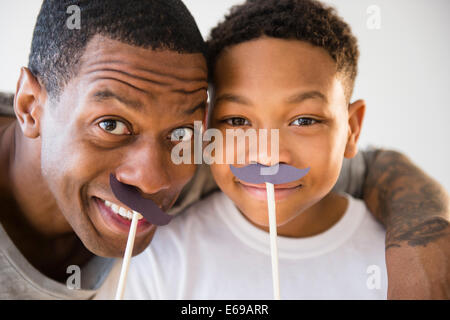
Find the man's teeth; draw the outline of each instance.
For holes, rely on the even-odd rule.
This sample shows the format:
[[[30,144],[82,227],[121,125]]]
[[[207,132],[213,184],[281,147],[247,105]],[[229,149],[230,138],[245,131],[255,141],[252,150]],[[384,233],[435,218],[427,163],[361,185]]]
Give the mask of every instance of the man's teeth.
[[[132,220],[133,214],[134,213],[138,213],[135,211],[130,211],[113,203],[106,200],[103,200],[106,206],[111,208],[113,212],[127,219]],[[139,214],[138,216],[139,220],[142,219],[142,215]]]

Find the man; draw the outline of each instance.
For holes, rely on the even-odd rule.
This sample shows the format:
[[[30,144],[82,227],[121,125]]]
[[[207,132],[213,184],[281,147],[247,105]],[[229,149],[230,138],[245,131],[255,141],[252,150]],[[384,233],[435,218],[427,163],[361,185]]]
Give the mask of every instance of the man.
[[[66,9],[73,1],[44,1],[35,28],[28,67],[21,70],[14,102],[15,119],[2,119],[2,172],[1,176],[2,202],[2,245],[10,239],[1,260],[2,270],[20,255],[10,250],[15,246],[34,268],[46,276],[33,274],[34,287],[24,281],[26,270],[17,273],[10,265],[2,274],[0,298],[60,298],[81,297],[78,291],[67,292],[66,288],[43,280],[48,278],[64,283],[69,265],[85,266],[81,273],[81,288],[96,289],[108,267],[92,256],[117,257],[123,255],[128,233],[125,219],[102,211],[102,203],[108,201],[120,205],[109,188],[109,176],[112,172],[119,181],[137,187],[143,196],[150,198],[166,211],[173,205],[183,187],[194,175],[195,165],[176,165],[170,161],[173,134],[182,135],[192,130],[194,121],[204,119],[207,92],[207,74],[203,39],[192,17],[181,1],[80,1],[82,28],[71,30],[66,27]],[[135,242],[135,254],[140,253],[150,242],[156,227],[148,223],[140,223]],[[85,292],[83,298],[91,297],[93,292]],[[12,263],[22,265],[23,261]]]
[[[100,257],[121,257],[124,251],[127,235],[125,218],[107,214],[102,208],[107,201],[127,210],[112,194],[108,181],[112,172],[120,182],[136,187],[143,197],[150,198],[166,211],[176,203],[172,213],[178,212],[214,188],[206,169],[196,170],[194,165],[175,165],[170,158],[174,136],[181,139],[191,133],[194,121],[205,119],[207,72],[203,41],[194,20],[181,1],[100,1],[59,1],[44,1],[35,28],[28,68],[22,68],[14,100],[14,117],[0,117],[0,201],[1,205],[0,254],[1,281],[0,298],[66,299],[75,298],[91,298],[109,270],[110,260]],[[398,153],[380,150],[362,153],[354,162],[346,162],[340,182],[344,189],[363,196],[372,212],[385,223],[387,230],[387,262],[391,298],[441,298],[448,294],[448,275],[441,273],[447,266],[449,232],[447,195],[441,187]],[[142,222],[137,231],[134,254],[140,253],[150,242],[156,227]],[[76,4],[81,8],[81,30],[66,27],[66,7]],[[81,266],[81,290],[69,290],[65,284],[70,266]],[[5,114],[11,114],[7,105]]]

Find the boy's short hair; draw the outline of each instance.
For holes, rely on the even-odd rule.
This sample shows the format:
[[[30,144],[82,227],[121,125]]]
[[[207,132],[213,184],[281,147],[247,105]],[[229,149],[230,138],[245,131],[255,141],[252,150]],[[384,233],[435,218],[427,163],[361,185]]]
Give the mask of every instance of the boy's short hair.
[[[37,19],[33,35],[28,67],[34,75],[41,80],[51,97],[57,97],[70,79],[77,74],[78,64],[87,44],[92,37],[98,34],[134,46],[152,49],[166,49],[184,53],[203,53],[206,57],[206,47],[204,41],[193,17],[181,0],[48,0],[44,0]],[[70,16],[67,11],[69,7],[74,5],[80,9],[80,29],[69,29],[65,23]]]
[[[228,47],[252,40],[265,36],[284,39],[297,39],[325,49],[336,63],[336,72],[342,77],[347,101],[349,101],[352,93],[357,72],[357,63],[359,55],[357,40],[352,33],[350,28],[337,13],[334,8],[326,6],[318,1],[312,0],[248,0],[243,4],[232,7],[229,14],[225,16],[225,20],[218,24],[211,32],[207,42],[208,48],[208,60],[210,82],[213,78],[215,64],[220,53]]]

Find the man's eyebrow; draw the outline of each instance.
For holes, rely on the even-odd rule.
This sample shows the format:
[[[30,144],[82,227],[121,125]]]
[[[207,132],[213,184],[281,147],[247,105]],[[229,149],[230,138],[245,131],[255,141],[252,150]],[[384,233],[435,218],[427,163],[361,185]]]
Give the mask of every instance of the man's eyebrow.
[[[319,99],[326,103],[328,102],[328,101],[325,95],[318,91],[307,91],[290,96],[287,100],[288,103],[292,103],[292,104],[296,103],[300,103],[308,99]]]
[[[203,101],[202,102],[195,106],[195,107],[188,109],[184,111],[185,114],[190,115],[194,113],[199,109],[203,108],[206,109],[206,103],[207,102]]]
[[[249,101],[249,100],[242,96],[229,93],[224,93],[215,98],[214,104],[215,103],[216,104],[221,101],[224,100],[231,102],[238,103],[238,104],[251,105],[251,104]]]
[[[98,91],[93,94],[93,98],[94,97],[96,101],[102,101],[110,99],[115,99],[124,104],[133,108],[134,109],[141,109],[142,105],[139,101],[135,100],[122,96],[107,89],[99,91]]]

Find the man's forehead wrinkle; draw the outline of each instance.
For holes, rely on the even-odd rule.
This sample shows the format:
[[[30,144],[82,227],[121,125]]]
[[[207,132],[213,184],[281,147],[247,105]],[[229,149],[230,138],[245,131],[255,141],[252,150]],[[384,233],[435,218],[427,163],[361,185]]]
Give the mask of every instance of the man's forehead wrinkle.
[[[170,68],[172,72],[183,70],[179,73],[183,75],[187,69],[193,70],[197,69],[203,73],[207,74],[206,60],[202,53],[182,53],[166,48],[154,49],[136,46],[112,39],[98,34],[91,39],[86,47],[85,53],[82,57],[82,62],[87,62],[91,59],[92,63],[103,62],[107,62],[130,63],[135,60],[136,65],[147,66],[153,62],[152,67],[158,68],[162,66]]]
[[[89,75],[90,74],[100,73],[111,74],[115,73],[154,85],[169,87],[173,90],[177,90],[188,93],[203,89],[207,89],[207,85],[206,74],[204,78],[196,74],[196,77],[181,77],[177,75],[169,74],[152,69],[144,68],[136,68],[130,64],[124,63],[122,61],[115,63],[111,63],[103,61],[87,64],[84,69],[84,73]],[[121,68],[117,68],[117,66],[121,66]]]
[[[96,77],[92,79],[91,83],[96,83],[94,82],[105,80],[116,81],[132,88],[141,92],[149,95],[151,96],[153,95],[149,92],[141,88],[131,84],[130,83],[117,78],[104,76],[99,76],[101,77]]]
[[[129,61],[119,60],[120,59],[114,60],[109,59],[105,60],[96,60],[89,62],[84,63],[86,68],[88,69],[99,66],[104,65],[105,67],[110,66],[111,69],[113,65],[118,65],[128,67],[135,70],[140,71],[158,76],[170,78],[183,81],[206,81],[207,75],[206,69],[196,66],[192,66],[185,64],[178,66],[169,66],[168,63],[161,63],[152,65],[150,69],[148,65],[152,63],[146,60],[146,67],[139,66]],[[189,71],[193,71],[193,77],[188,77]],[[162,70],[162,66],[166,67],[168,70]]]
[[[194,107],[193,108],[185,109],[183,112],[184,114],[191,115],[198,111],[196,110],[202,109],[206,110],[206,102],[204,101],[202,101]]]
[[[195,112],[198,107],[204,104],[206,108],[206,92],[204,93],[197,92],[197,93],[190,94],[186,95],[182,94],[175,94],[165,97],[169,98],[164,100],[164,103],[167,103],[174,108],[175,111],[180,114],[190,114]]]
[[[185,70],[178,75],[174,74],[170,74],[152,69],[144,68],[136,68],[141,71],[151,73],[165,77],[168,77],[173,78],[177,80],[184,81],[206,81],[206,74],[207,76],[206,70],[204,70],[200,68],[195,67],[191,67],[189,71],[196,70],[201,71],[196,73],[193,77],[185,77],[188,73],[186,69],[187,68],[182,68],[185,69]],[[177,70],[178,72],[178,69],[174,69]]]
[[[123,103],[136,109],[141,109],[143,106],[141,102],[137,100],[131,99],[128,97],[123,96],[119,94],[117,94],[106,88],[105,89],[101,89],[95,92],[93,96],[95,100],[100,101],[106,100],[109,99],[116,99]]]
[[[205,90],[205,94],[207,90],[207,87],[203,87],[196,89],[192,90],[178,89],[176,89],[172,90],[172,92],[184,94],[186,95],[193,94],[200,91]]]
[[[99,69],[95,69],[91,71],[85,72],[88,74],[100,72],[114,72],[118,73],[134,78],[138,80],[150,82],[157,85],[164,86],[168,86],[171,84],[167,83],[158,81],[147,78],[142,77],[137,75],[134,75],[125,71],[111,68],[101,68]]]

